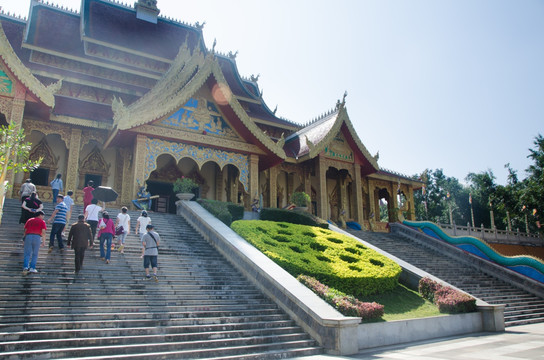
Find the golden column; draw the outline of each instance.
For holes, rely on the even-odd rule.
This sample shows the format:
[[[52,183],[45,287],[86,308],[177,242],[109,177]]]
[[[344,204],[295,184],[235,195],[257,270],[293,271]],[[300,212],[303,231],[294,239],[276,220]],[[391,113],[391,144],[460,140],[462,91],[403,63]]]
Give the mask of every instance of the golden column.
[[[277,206],[277,182],[278,168],[279,167],[275,166],[269,169],[269,202],[270,208],[276,208]]]
[[[361,169],[360,164],[354,164],[353,168],[355,180],[355,195],[354,193],[355,199],[355,212],[354,216],[357,222],[362,226],[364,218],[363,213],[363,197],[362,190]]]
[[[21,128],[24,114],[25,102],[24,98],[20,98],[16,95],[17,97],[13,99],[12,104],[11,111],[11,115],[9,119],[9,123],[15,124],[15,130],[17,131]],[[5,180],[7,180],[11,185],[6,193],[6,197],[11,198],[13,195],[13,189],[15,174],[12,170],[8,170],[6,174]]]
[[[76,191],[77,184],[77,180],[79,176],[79,162],[81,143],[81,137],[82,133],[81,129],[72,129],[70,139],[68,157],[68,161],[66,175],[66,182],[65,191],[71,190]],[[79,186],[82,188],[85,186]]]
[[[408,199],[409,211],[407,215],[408,215],[408,220],[414,221],[416,218],[415,213],[414,194],[412,186],[409,185],[408,188]]]
[[[326,177],[327,166],[320,155],[317,162],[317,168],[316,170],[318,178],[318,201],[317,208],[318,212],[317,216],[322,218],[326,220],[328,217],[327,206],[328,208],[327,186]]]
[[[250,205],[254,199],[259,199],[259,161],[258,155],[252,154],[249,157],[249,185]]]
[[[145,174],[145,167],[147,152],[147,137],[143,135],[138,134],[136,138],[133,160],[133,178],[134,180],[131,187],[132,189],[132,196],[136,196],[138,190],[138,185],[137,181],[139,181],[141,186],[145,186],[147,178],[144,178]]]

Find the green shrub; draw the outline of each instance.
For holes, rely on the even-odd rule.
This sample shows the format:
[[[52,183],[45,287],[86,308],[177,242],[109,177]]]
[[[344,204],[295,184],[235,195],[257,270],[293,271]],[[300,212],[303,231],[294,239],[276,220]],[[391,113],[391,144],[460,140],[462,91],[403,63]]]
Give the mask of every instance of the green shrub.
[[[265,208],[261,210],[260,219],[265,220],[279,222],[285,222],[295,224],[322,227],[320,228],[328,229],[328,223],[325,221],[309,213],[290,210],[279,209],[275,208]]]
[[[228,202],[226,202],[228,211],[231,215],[232,219],[232,221],[235,221],[243,219],[244,213],[244,207],[241,205]]]
[[[320,228],[286,223],[280,223],[269,221],[250,220],[233,222],[231,228],[253,245],[295,277],[301,274],[314,277],[321,282],[340,291],[357,296],[361,296],[384,292],[396,287],[401,270],[400,266],[393,261],[369,248],[357,248],[358,241],[350,237]]]
[[[304,192],[294,192],[291,197],[291,202],[295,204],[298,207],[307,207],[311,200],[310,196]]]
[[[228,226],[234,221],[239,220],[243,218],[244,208],[240,205],[228,202],[223,202],[214,200],[204,199],[197,199],[198,203],[204,208]]]

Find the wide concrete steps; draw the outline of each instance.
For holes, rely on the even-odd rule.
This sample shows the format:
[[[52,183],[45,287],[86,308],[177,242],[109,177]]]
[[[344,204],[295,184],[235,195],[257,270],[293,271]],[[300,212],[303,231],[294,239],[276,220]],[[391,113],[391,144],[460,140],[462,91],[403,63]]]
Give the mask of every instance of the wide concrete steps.
[[[510,284],[483,273],[474,268],[412,241],[403,237],[391,234],[375,233],[350,230],[352,234],[413,265],[491,304],[505,304],[505,326],[511,326],[544,322],[544,300]]]
[[[109,265],[101,260],[97,239],[94,248],[86,251],[82,272],[74,274],[74,253],[66,247],[61,253],[56,242],[53,251],[48,253],[47,246],[40,250],[36,274],[22,275],[23,248],[21,238],[23,226],[18,224],[20,210],[18,201],[7,199],[0,234],[0,358],[13,359],[236,359],[275,359],[319,354],[323,351],[314,341],[269,299],[245,279],[219,254],[180,217],[169,214],[149,214],[161,238],[159,260],[159,282],[145,279],[142,262],[140,240],[134,229],[139,212],[131,212],[131,233],[126,237],[124,255],[113,249]],[[46,220],[53,211],[53,204],[45,204]],[[72,223],[83,210],[76,205],[72,217]],[[119,210],[109,209],[110,217],[115,218]]]

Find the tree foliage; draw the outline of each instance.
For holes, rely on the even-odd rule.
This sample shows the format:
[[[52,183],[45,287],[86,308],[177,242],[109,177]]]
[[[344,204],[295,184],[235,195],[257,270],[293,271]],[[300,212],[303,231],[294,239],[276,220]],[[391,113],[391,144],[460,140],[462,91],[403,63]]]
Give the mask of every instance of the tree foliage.
[[[11,170],[15,172],[30,171],[38,167],[42,159],[38,159],[37,161],[30,161],[29,158],[31,147],[31,142],[25,142],[25,137],[23,129],[17,129],[13,123],[12,123],[7,126],[1,126],[0,129],[0,181],[2,184],[5,180],[7,173]]]
[[[422,180],[425,185],[423,189],[414,193],[415,206],[417,219],[443,223],[449,223],[449,210],[451,206],[454,223],[461,225],[472,224],[471,215],[471,206],[474,214],[474,225],[479,226],[483,225],[487,228],[491,227],[491,209],[495,225],[498,229],[507,230],[510,219],[510,229],[525,231],[527,218],[529,230],[534,232],[539,230],[538,222],[544,211],[544,137],[539,134],[533,142],[534,147],[530,149],[528,157],[534,162],[526,170],[527,178],[520,181],[517,172],[506,163],[505,167],[508,171],[507,183],[503,186],[495,183],[496,178],[491,170],[475,173],[469,173],[465,179],[468,185],[461,185],[457,179],[445,175],[442,169],[432,170],[426,170],[421,174],[413,177]]]

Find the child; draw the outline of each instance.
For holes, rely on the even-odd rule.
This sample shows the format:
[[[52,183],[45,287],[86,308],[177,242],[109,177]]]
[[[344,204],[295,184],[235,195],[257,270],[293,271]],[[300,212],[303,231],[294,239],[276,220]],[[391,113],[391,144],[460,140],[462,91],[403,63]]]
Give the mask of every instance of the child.
[[[117,235],[118,237],[118,243],[119,247],[118,251],[122,254],[124,254],[124,245],[126,236],[129,234],[130,230],[130,216],[128,213],[128,208],[126,207],[122,207],[121,211],[122,212],[117,215],[116,225],[115,223],[116,230],[119,226],[123,226],[123,231],[121,234]]]
[[[147,211],[143,210],[141,213],[141,215],[137,220],[135,232],[139,234],[141,239],[146,232],[146,226],[150,224],[151,224],[151,220],[148,216]]]

